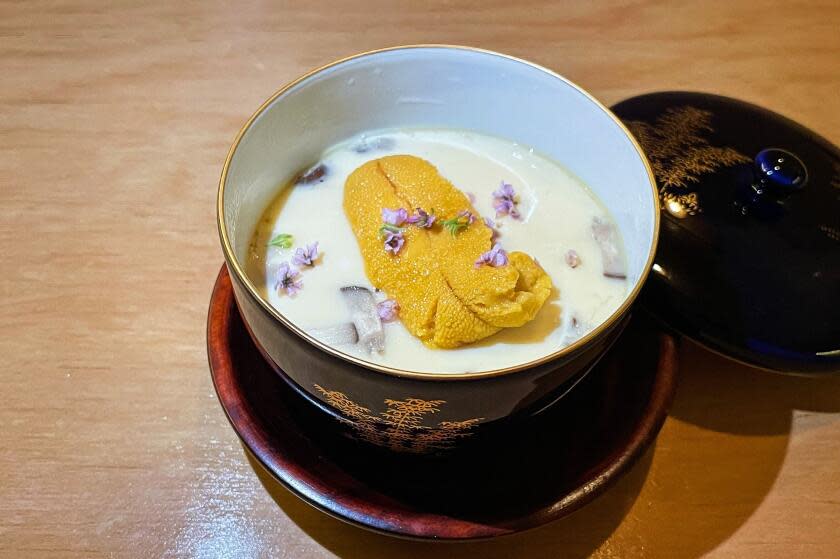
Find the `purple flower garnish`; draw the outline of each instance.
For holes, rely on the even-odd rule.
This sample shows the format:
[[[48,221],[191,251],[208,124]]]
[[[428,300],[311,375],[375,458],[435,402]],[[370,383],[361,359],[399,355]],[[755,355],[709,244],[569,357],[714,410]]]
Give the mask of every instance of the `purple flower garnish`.
[[[493,207],[496,211],[496,217],[504,215],[509,215],[514,218],[518,219],[521,215],[516,207],[517,201],[517,197],[512,185],[502,181],[499,188],[492,193],[494,198]]]
[[[436,220],[436,216],[434,214],[434,209],[432,209],[432,213],[428,213],[421,208],[417,208],[416,213],[407,218],[406,222],[422,228],[431,228]]]
[[[377,312],[380,318],[384,322],[390,322],[396,319],[399,309],[398,303],[393,299],[387,299],[378,303],[377,304]]]
[[[318,257],[318,242],[309,245],[305,248],[297,248],[293,257],[293,263],[298,266],[313,266]]]
[[[402,208],[393,209],[383,208],[381,212],[382,219],[385,224],[396,226],[399,227],[408,220],[408,213],[406,209]]]
[[[496,223],[490,219],[484,216],[483,220],[486,226],[491,229],[492,234],[491,237],[491,242],[495,241],[500,235],[500,234],[496,227]]]
[[[516,195],[512,185],[513,184],[507,183],[503,180],[500,184],[500,186],[497,190],[493,192],[493,197],[498,198],[507,198],[513,200]]]
[[[389,252],[395,255],[399,253],[404,243],[404,238],[402,232],[395,232],[387,231],[385,235],[384,247],[386,252]]]
[[[475,261],[475,268],[478,268],[483,265],[489,265],[495,267],[503,266],[508,264],[508,257],[506,252],[502,249],[501,245],[496,243],[491,250],[484,253]]]
[[[510,215],[513,217],[517,217],[518,213],[513,202],[509,200],[505,199],[495,199],[493,205],[493,206],[496,211],[496,217],[500,217],[506,215]]]
[[[476,200],[476,199],[475,195],[471,192],[465,192],[466,195],[471,204],[475,204]]]
[[[403,230],[400,226],[407,222],[409,218],[407,210],[403,208],[389,209],[391,208],[382,208],[381,215],[384,222],[379,231],[381,236],[384,237],[384,247],[386,251],[396,255],[401,249],[404,243]]]
[[[467,219],[467,223],[468,225],[472,224],[475,220],[475,215],[471,213],[471,212],[467,210],[463,210],[456,215],[459,217],[463,217]]]
[[[298,279],[299,273],[297,269],[289,265],[289,262],[282,262],[278,268],[277,273],[277,281],[275,285],[275,290],[283,289],[289,296],[295,295],[303,286],[302,282]]]

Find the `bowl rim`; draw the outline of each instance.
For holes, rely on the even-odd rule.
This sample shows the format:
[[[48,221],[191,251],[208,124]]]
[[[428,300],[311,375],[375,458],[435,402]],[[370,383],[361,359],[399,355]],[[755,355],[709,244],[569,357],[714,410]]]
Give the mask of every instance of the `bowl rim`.
[[[239,130],[226,156],[220,178],[217,196],[217,225],[225,260],[237,280],[268,314],[305,341],[328,354],[366,369],[391,376],[424,380],[449,381],[495,377],[533,368],[572,354],[583,348],[605,331],[609,330],[629,309],[637,297],[649,274],[654,260],[659,238],[661,210],[657,185],[650,163],[636,138],[616,115],[587,91],[561,75],[547,68],[524,59],[482,48],[461,45],[432,43],[401,45],[371,50],[344,57],[311,70],[285,84],[268,98],[252,115]],[[464,51],[496,57],[528,66],[563,82],[584,96],[611,119],[628,138],[645,166],[653,200],[654,214],[653,237],[646,262],[639,277],[630,292],[615,311],[595,328],[573,343],[549,354],[527,362],[503,368],[474,372],[451,373],[404,370],[368,361],[343,352],[314,338],[284,316],[260,295],[236,258],[228,236],[224,212],[225,184],[232,159],[242,139],[254,123],[273,102],[292,88],[323,71],[350,61],[389,52],[414,49],[434,49]]]

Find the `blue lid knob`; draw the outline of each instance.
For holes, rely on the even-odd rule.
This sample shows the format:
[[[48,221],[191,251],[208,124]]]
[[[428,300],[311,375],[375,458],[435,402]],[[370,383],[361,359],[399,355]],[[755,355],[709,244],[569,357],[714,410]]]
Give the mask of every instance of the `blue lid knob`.
[[[803,188],[807,181],[808,175],[804,164],[797,156],[785,150],[777,148],[770,148],[760,151],[755,158],[756,171],[761,184],[780,193],[786,193]]]

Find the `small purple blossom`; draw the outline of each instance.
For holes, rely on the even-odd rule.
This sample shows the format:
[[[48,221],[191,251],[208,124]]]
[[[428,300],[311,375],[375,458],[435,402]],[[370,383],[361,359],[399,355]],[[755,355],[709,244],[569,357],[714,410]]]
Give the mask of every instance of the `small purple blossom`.
[[[581,260],[578,254],[575,250],[571,249],[565,254],[565,261],[571,268],[575,268],[581,264]]]
[[[489,265],[495,267],[503,266],[508,264],[508,257],[506,252],[497,242],[491,250],[484,253],[477,259],[474,266],[478,268],[483,265]]]
[[[395,255],[399,253],[404,243],[404,238],[402,232],[395,232],[388,231],[386,234],[384,244],[385,251],[391,253]]]
[[[471,192],[466,192],[466,195],[471,204],[475,204],[476,200],[476,196]]]
[[[494,197],[493,207],[496,211],[496,218],[507,214],[516,219],[520,218],[520,213],[516,207],[517,201],[517,197],[512,185],[501,180],[500,188],[493,192],[493,199]]]
[[[399,227],[408,220],[408,213],[406,209],[402,208],[391,209],[389,208],[383,208],[381,212],[382,219],[385,224],[391,225]]]
[[[510,215],[513,217],[517,217],[518,213],[513,202],[509,200],[505,199],[494,199],[493,207],[496,211],[496,217],[500,217],[506,215]]]
[[[380,318],[384,322],[391,322],[397,318],[399,307],[398,303],[393,299],[387,299],[378,303],[377,304],[377,312]]]
[[[432,213],[428,213],[421,208],[417,208],[416,213],[407,218],[406,222],[422,228],[431,228],[436,220],[436,216],[434,214],[434,209],[432,209]]]
[[[467,219],[467,225],[471,225],[475,220],[475,215],[469,211],[467,210],[463,210],[457,214],[457,217],[463,217]]]
[[[407,222],[409,217],[407,210],[403,208],[389,209],[391,208],[384,208],[380,211],[384,223],[380,229],[380,234],[384,239],[384,247],[386,251],[396,255],[401,249],[404,243],[403,230],[400,226]]]
[[[500,234],[496,227],[497,227],[496,223],[490,219],[484,216],[483,220],[486,226],[491,229],[492,234],[491,237],[491,242],[494,242],[500,235]]]
[[[305,248],[297,248],[293,257],[293,263],[298,266],[313,266],[319,255],[318,248],[318,242],[309,245]]]
[[[302,289],[303,285],[301,281],[297,279],[299,275],[298,270],[287,262],[282,262],[277,270],[277,281],[275,285],[275,290],[284,290],[287,295],[292,296]]]
[[[507,183],[503,180],[500,184],[500,186],[497,190],[493,192],[493,197],[498,198],[507,198],[513,200],[516,195],[512,185],[513,184]]]

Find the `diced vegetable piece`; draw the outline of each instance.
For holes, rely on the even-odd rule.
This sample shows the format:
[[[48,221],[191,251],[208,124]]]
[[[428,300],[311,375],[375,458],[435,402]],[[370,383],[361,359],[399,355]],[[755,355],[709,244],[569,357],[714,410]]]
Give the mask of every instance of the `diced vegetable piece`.
[[[355,344],[360,340],[354,323],[342,323],[334,326],[310,329],[309,333],[321,341],[329,345],[340,345]]]
[[[578,254],[574,249],[570,249],[565,256],[565,261],[570,268],[575,268],[579,266],[581,262],[580,258]]]
[[[354,146],[353,151],[360,154],[370,152],[368,151],[387,150],[393,149],[395,142],[393,138],[387,137],[378,137],[380,138],[368,139],[364,139]]]
[[[378,313],[373,293],[367,288],[355,286],[341,287],[344,300],[351,314],[351,318],[358,335],[359,343],[371,351],[384,351],[384,332],[381,320]]]
[[[322,182],[328,171],[327,166],[321,163],[303,172],[294,180],[295,184],[308,185],[317,182]]]
[[[564,337],[565,344],[571,344],[579,339],[591,329],[589,325],[580,320],[576,315],[572,314],[569,320],[569,324]]]
[[[626,271],[624,259],[620,249],[620,239],[619,234],[616,228],[611,222],[599,217],[594,217],[592,225],[592,229],[593,237],[599,245],[602,254],[603,268],[603,275],[607,277],[621,279],[626,278]]]

